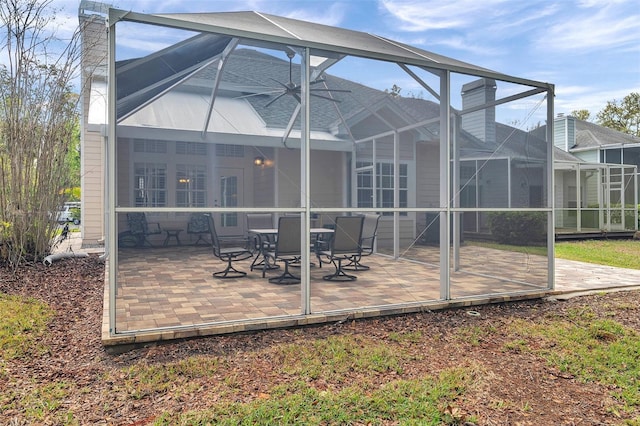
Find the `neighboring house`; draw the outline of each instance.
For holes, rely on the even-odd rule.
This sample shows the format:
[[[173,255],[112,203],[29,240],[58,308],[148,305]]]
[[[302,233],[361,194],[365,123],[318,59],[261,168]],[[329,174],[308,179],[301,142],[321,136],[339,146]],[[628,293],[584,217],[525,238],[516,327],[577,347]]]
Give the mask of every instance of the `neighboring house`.
[[[193,214],[209,213],[221,237],[247,236],[246,213],[269,212],[277,216],[300,213],[312,227],[332,224],[336,215],[376,212],[381,213],[376,249],[383,254],[386,277],[400,294],[389,299],[382,288],[355,299],[341,311],[422,309],[427,300],[449,301],[458,298],[492,300],[489,295],[538,295],[553,288],[552,170],[551,133],[523,132],[499,121],[498,116],[535,103],[547,117],[553,118],[553,85],[508,76],[373,35],[252,12],[152,15],[109,9],[107,20],[103,9],[90,2],[81,2],[80,19],[85,35],[83,114],[83,240],[90,245],[105,239],[109,256],[110,334],[114,334],[136,321],[133,306],[145,294],[178,291],[187,299],[201,290],[214,308],[187,322],[198,327],[226,309],[224,321],[263,321],[264,315],[309,320],[309,315],[336,310],[336,299],[348,300],[353,288],[339,287],[340,297],[312,294],[311,288],[332,291],[321,278],[313,277],[302,253],[301,282],[294,290],[273,291],[256,277],[239,285],[213,285],[210,268],[215,261],[210,252],[198,252],[190,235],[179,235],[184,246],[134,250],[117,239],[131,227],[127,217],[140,212],[168,232],[145,236],[156,246],[186,227]],[[548,255],[536,257],[535,266],[519,257],[507,267],[488,267],[491,257],[496,264],[504,263],[504,253],[461,256],[460,245],[464,233],[486,233],[486,217],[494,211],[535,212],[547,217],[544,240]],[[154,31],[160,28],[181,30],[179,40],[145,56],[119,58],[118,41],[128,31]],[[397,80],[411,78],[428,91],[429,99],[403,98],[366,85],[383,68],[397,73]],[[263,293],[292,297],[266,309],[259,303],[242,301]],[[427,231],[435,226],[435,217],[445,226],[436,227],[437,246],[415,251]],[[154,265],[165,265],[182,255],[179,273],[155,273]],[[403,276],[400,262],[418,266],[418,272]],[[186,324],[159,322],[144,327],[180,327]],[[235,293],[247,286],[266,286],[246,291],[250,296]],[[190,270],[202,271],[204,257],[207,271],[192,278]],[[107,24],[114,41],[107,51]],[[309,242],[307,233],[301,233],[301,246]]]
[[[640,138],[586,121],[581,120],[569,115],[559,115],[554,121],[554,144],[559,148],[574,155],[578,158],[589,163],[605,163],[634,165],[640,167]]]
[[[638,230],[638,177],[637,170],[640,165],[640,140],[636,137],[570,116],[559,115],[554,121],[554,143],[557,149],[554,167],[555,171],[556,229],[558,235],[616,233],[620,235],[631,234]]]

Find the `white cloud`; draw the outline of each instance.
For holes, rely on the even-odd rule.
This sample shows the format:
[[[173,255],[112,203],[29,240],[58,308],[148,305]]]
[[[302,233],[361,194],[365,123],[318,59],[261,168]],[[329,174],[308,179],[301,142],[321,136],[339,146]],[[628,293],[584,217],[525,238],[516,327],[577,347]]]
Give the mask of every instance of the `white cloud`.
[[[473,21],[473,17],[477,10],[482,7],[482,2],[478,2],[473,0],[464,0],[456,2],[429,2],[428,4],[423,1],[417,0],[380,0],[381,7],[401,22],[401,28],[406,31],[424,31],[442,29],[462,28],[467,26]]]
[[[640,91],[640,87],[620,89],[605,89],[595,86],[591,87],[587,86],[563,86],[560,85],[556,87],[555,110],[559,113],[569,113],[574,110],[585,109],[589,111],[593,117],[604,108],[609,101],[620,100],[631,93]]]
[[[315,23],[332,26],[340,26],[343,21],[346,11],[344,5],[340,3],[334,3],[328,8],[322,8],[319,10],[310,10],[307,8],[295,9],[282,15],[291,18]]]
[[[535,43],[540,49],[552,49],[558,51],[571,51],[576,52],[598,50],[616,47],[627,46],[635,50],[640,49],[640,15],[638,7],[620,7],[607,3],[594,3],[594,6],[582,9],[573,9],[573,13],[555,21],[550,25],[539,30],[537,39]]]

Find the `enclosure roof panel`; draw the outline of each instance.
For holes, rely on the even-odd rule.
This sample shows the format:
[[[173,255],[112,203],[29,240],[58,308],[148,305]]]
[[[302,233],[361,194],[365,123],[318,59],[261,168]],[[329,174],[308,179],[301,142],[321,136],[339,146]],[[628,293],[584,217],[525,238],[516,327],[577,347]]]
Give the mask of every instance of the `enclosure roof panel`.
[[[142,58],[116,62],[116,72],[118,80],[117,89],[117,119],[124,117],[145,102],[149,101],[178,83],[187,75],[202,64],[215,58],[223,51],[230,41],[230,37],[201,34]]]
[[[319,55],[334,53],[351,55],[457,72],[518,83],[536,87],[552,88],[550,84],[510,76],[379,36],[371,34],[252,11],[240,12],[157,14],[153,15],[110,9],[109,20],[111,26],[120,20],[168,26],[170,27],[237,37],[246,43],[250,40],[262,43],[275,43],[287,46],[306,47],[312,49],[312,53]]]

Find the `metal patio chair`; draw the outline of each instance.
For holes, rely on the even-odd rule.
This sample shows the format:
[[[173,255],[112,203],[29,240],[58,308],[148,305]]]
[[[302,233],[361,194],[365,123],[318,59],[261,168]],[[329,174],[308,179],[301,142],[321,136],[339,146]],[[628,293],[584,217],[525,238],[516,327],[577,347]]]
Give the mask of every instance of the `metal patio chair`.
[[[187,233],[198,236],[194,244],[194,245],[198,245],[199,242],[202,241],[207,245],[212,244],[204,237],[211,234],[209,227],[209,222],[208,217],[206,213],[192,213],[190,217],[189,221],[187,225]]]
[[[328,243],[328,248],[319,248],[316,254],[322,267],[322,257],[328,258],[335,267],[335,273],[323,276],[323,279],[329,281],[355,281],[357,277],[346,273],[342,265],[342,261],[352,261],[361,255],[361,241],[364,216],[340,216],[336,218],[334,235]]]
[[[240,278],[246,276],[246,272],[237,270],[233,266],[233,262],[245,260],[253,256],[253,252],[248,247],[248,243],[243,246],[239,246],[223,247],[217,233],[212,215],[208,214],[207,215],[213,251],[214,256],[227,263],[226,268],[222,271],[214,272],[213,276],[221,279]]]
[[[379,214],[365,214],[364,217],[362,232],[362,236],[360,246],[361,250],[360,254],[352,259],[351,262],[343,266],[343,270],[354,271],[370,270],[370,267],[361,263],[362,257],[373,254],[375,247],[375,243],[380,216]]]
[[[127,221],[129,229],[120,235],[119,238],[120,245],[126,247],[146,247],[144,246],[152,247],[152,245],[148,238],[149,235],[161,234],[162,230],[159,223],[151,223],[147,221],[146,214],[142,212],[133,212],[131,213],[127,213]]]
[[[285,266],[282,274],[276,277],[270,278],[269,282],[277,284],[295,284],[300,283],[300,277],[294,276],[289,270],[290,264],[299,260],[301,253],[301,246],[300,244],[301,236],[300,232],[301,220],[299,216],[284,216],[279,218],[278,225],[278,235],[273,249],[267,251],[269,257],[271,257],[276,261],[280,260],[284,262]]]

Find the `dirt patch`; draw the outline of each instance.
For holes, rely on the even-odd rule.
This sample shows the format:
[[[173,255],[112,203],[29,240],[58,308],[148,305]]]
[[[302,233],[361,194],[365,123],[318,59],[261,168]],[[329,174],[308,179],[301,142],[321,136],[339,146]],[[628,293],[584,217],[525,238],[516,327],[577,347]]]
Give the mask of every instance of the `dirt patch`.
[[[59,261],[48,267],[38,263],[21,269],[15,276],[0,267],[0,292],[32,296],[48,303],[56,312],[42,343],[50,349],[44,353],[11,361],[0,370],[0,407],[5,407],[0,418],[9,419],[15,424],[25,424],[25,414],[10,400],[37,386],[65,382],[72,391],[58,409],[72,412],[79,424],[143,425],[150,422],[164,411],[177,412],[205,407],[218,399],[214,384],[220,377],[202,378],[198,391],[177,398],[170,394],[129,397],[122,390],[126,369],[139,363],[159,363],[183,360],[192,355],[221,356],[234,367],[237,400],[248,401],[262,396],[275,384],[289,379],[278,374],[276,365],[268,359],[268,349],[277,343],[321,339],[332,335],[355,334],[386,342],[393,333],[419,332],[423,337],[420,344],[411,348],[416,354],[414,361],[407,363],[401,375],[377,377],[381,384],[392,380],[424,377],[452,367],[467,366],[481,376],[477,386],[466,390],[462,399],[449,409],[461,420],[474,415],[480,425],[588,425],[619,424],[626,418],[633,418],[640,413],[614,415],[615,401],[609,396],[611,390],[594,383],[585,383],[548,365],[545,361],[528,351],[503,350],[511,337],[503,332],[511,322],[518,320],[537,321],[546,318],[564,316],[582,309],[589,309],[598,317],[609,317],[640,333],[640,292],[623,292],[576,297],[565,301],[539,300],[474,307],[478,315],[471,315],[464,309],[438,311],[419,314],[339,323],[299,329],[275,330],[236,335],[227,335],[147,346],[118,355],[107,354],[100,342],[104,265],[96,256]],[[468,330],[490,325],[495,332],[466,339],[459,338]],[[266,357],[259,362],[248,362],[247,354],[263,350]],[[121,377],[123,381],[105,380],[105,377]],[[318,379],[314,386],[330,386]],[[626,306],[614,311],[611,306]]]

